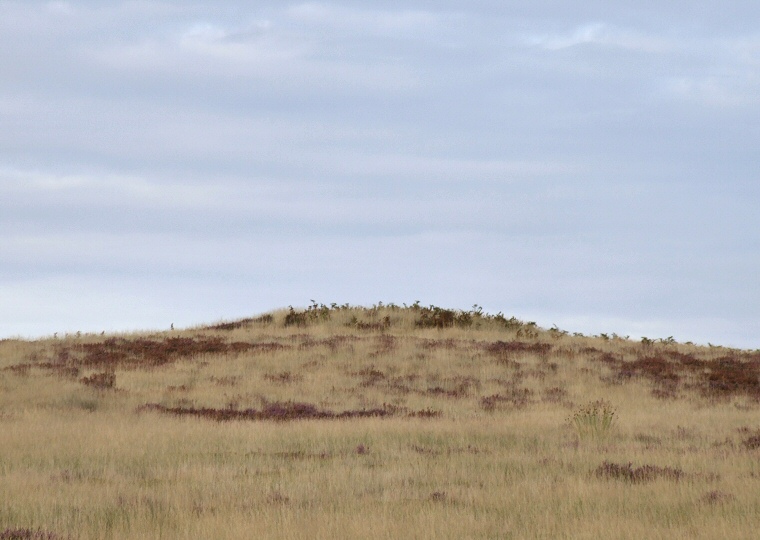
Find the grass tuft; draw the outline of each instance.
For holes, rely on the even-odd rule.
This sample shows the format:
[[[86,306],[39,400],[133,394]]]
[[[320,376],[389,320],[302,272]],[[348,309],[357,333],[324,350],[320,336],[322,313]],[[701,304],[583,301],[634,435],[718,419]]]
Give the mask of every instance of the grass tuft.
[[[588,403],[577,410],[568,420],[569,424],[573,427],[576,433],[581,440],[589,440],[602,441],[608,437],[614,425],[616,412],[612,405],[608,401],[602,400],[597,400]]]

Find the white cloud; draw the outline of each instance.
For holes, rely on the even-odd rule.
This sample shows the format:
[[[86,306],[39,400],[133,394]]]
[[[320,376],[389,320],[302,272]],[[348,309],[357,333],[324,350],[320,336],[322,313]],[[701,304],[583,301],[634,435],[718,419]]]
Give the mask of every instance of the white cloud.
[[[538,178],[580,173],[584,166],[573,163],[550,161],[483,159],[467,159],[437,156],[428,156],[394,153],[370,153],[352,150],[327,154],[317,152],[307,152],[293,159],[318,168],[348,176],[386,178],[401,178],[416,179],[417,183],[433,185],[440,182],[497,181],[506,183],[523,181]]]
[[[166,36],[161,40],[152,38],[130,43],[91,48],[86,55],[99,65],[129,73],[190,74],[204,78],[223,75],[230,76],[265,77],[284,71],[286,66],[303,57],[308,50],[305,46],[276,40],[230,40],[228,31],[220,27],[203,25],[194,26],[177,36]]]
[[[59,200],[62,206],[68,201],[76,200],[78,205],[95,204],[117,201],[125,208],[135,204],[156,204],[175,207],[188,207],[207,205],[219,188],[213,184],[195,184],[180,182],[153,182],[139,176],[109,173],[95,174],[57,174],[40,171],[0,168],[0,195],[7,199],[12,196],[21,196],[30,201]]]
[[[474,229],[487,224],[492,231],[509,227],[534,227],[538,216],[531,215],[544,200],[566,200],[552,191],[529,196],[519,195],[519,186],[536,178],[560,175],[570,169],[566,166],[528,162],[488,161],[480,163],[445,159],[418,159],[405,156],[377,156],[371,159],[346,155],[333,156],[336,161],[320,164],[303,156],[304,166],[324,167],[324,175],[345,175],[351,182],[282,181],[254,177],[224,178],[196,183],[158,177],[154,179],[133,175],[97,174],[62,175],[37,171],[0,170],[0,211],[7,204],[6,219],[19,219],[19,214],[11,209],[20,205],[27,206],[27,219],[20,222],[39,225],[60,221],[78,223],[80,227],[97,226],[97,219],[107,218],[104,207],[119,215],[135,215],[152,210],[170,210],[166,218],[152,217],[154,228],[177,230],[179,236],[194,215],[222,230],[230,220],[241,227],[237,234],[249,234],[263,223],[310,228],[315,235],[326,229],[350,231],[353,227],[376,228],[384,235],[389,231],[429,229],[454,231]],[[373,181],[362,174],[418,186],[416,197],[400,200],[392,192],[361,190],[362,183]],[[5,250],[15,249],[14,260],[23,260],[23,254],[47,249],[29,250],[26,244],[32,237],[22,236],[18,245],[11,236],[5,244]],[[510,203],[521,201],[518,207],[504,213],[505,189],[513,193]],[[121,235],[143,227],[116,222],[115,230]],[[495,182],[488,190],[495,195],[482,201],[483,182],[490,179]],[[51,239],[50,246],[62,245],[61,239]],[[49,237],[37,235],[35,243]],[[107,250],[97,249],[100,254],[108,254]],[[452,188],[460,192],[452,197]],[[6,261],[12,260],[6,250]]]
[[[360,9],[325,3],[308,2],[289,7],[286,12],[290,17],[307,23],[340,30],[344,32],[379,35],[380,36],[405,36],[420,37],[420,32],[424,35],[442,29],[447,25],[454,22],[452,14],[440,14],[422,10],[408,9],[398,10]]]
[[[739,77],[731,77],[711,76],[703,77],[685,76],[667,79],[664,85],[665,94],[679,101],[711,107],[724,108],[737,108],[760,104],[760,78],[754,77],[743,78]]]
[[[206,44],[221,41],[227,38],[229,34],[226,30],[218,26],[205,23],[200,24],[195,24],[183,33],[180,39],[180,44],[185,45],[191,45],[197,43],[201,43]]]
[[[667,78],[663,82],[663,91],[665,95],[683,102],[701,105],[713,108],[745,108],[760,105],[760,37],[753,35],[730,38],[714,38],[693,47],[694,54],[698,54],[702,61],[701,69],[684,69],[682,74]]]
[[[203,23],[193,25],[178,35],[168,35],[160,39],[153,37],[134,42],[91,47],[84,54],[95,70],[104,69],[125,76],[155,75],[180,80],[188,76],[205,81],[216,79],[215,84],[249,84],[264,83],[269,87],[301,92],[331,92],[341,95],[363,92],[405,92],[419,85],[419,76],[414,70],[392,59],[375,59],[371,62],[343,57],[326,58],[311,37],[303,34],[281,31],[266,22],[253,24],[254,30],[226,28],[222,26]]]
[[[47,2],[46,6],[49,11],[53,13],[60,14],[69,14],[73,12],[73,8],[69,2],[61,0],[56,0]]]
[[[719,40],[722,49],[724,49],[729,57],[734,59],[734,61],[749,68],[757,69],[760,65],[760,35],[756,34],[752,34],[728,39],[723,39]]]
[[[541,47],[548,50],[559,50],[587,44],[592,45],[617,48],[648,53],[662,53],[674,50],[675,43],[668,39],[632,30],[622,28],[602,22],[594,22],[578,26],[568,33],[550,34],[534,34],[525,38],[527,44]]]
[[[525,38],[525,43],[550,51],[559,51],[585,45],[597,48],[619,49],[650,54],[649,63],[637,66],[640,70],[627,73],[646,82],[646,87],[654,90],[653,96],[715,108],[731,108],[751,106],[760,103],[760,77],[757,72],[760,65],[760,40],[756,35],[740,36],[700,35],[693,31],[672,31],[666,35],[625,28],[601,22],[580,25],[566,33],[533,34]],[[602,72],[604,65],[596,65],[596,73]],[[612,65],[612,73],[617,74],[618,66]]]
[[[732,38],[713,38],[690,46],[690,53],[701,61],[698,66],[684,66],[677,75],[664,78],[661,83],[664,95],[682,102],[717,108],[745,108],[760,105],[760,39],[756,36],[740,36]]]
[[[3,35],[11,38],[33,35],[43,42],[63,37],[79,37],[88,39],[100,34],[99,38],[123,35],[130,26],[133,31],[143,31],[146,25],[157,22],[161,17],[174,16],[184,12],[195,11],[190,6],[169,2],[143,0],[88,3],[56,0],[48,2],[38,2],[0,1],[0,26],[3,30]]]

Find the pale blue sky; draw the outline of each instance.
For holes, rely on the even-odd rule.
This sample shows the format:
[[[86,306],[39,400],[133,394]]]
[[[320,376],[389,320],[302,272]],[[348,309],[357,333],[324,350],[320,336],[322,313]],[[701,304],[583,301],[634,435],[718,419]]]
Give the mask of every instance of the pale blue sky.
[[[749,2],[459,2],[44,2],[0,1],[0,336],[162,328],[231,319],[313,300],[328,303],[415,302],[467,309],[474,305],[573,331],[659,337],[760,349],[760,178],[760,4]]]

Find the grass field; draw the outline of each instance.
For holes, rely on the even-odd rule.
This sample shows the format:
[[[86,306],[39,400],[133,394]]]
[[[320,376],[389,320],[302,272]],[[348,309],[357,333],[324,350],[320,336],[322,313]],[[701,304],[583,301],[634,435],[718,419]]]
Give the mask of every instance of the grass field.
[[[615,336],[580,336],[474,310],[463,312],[432,307],[380,305],[371,308],[313,305],[305,310],[283,310],[255,318],[187,330],[121,335],[76,335],[32,341],[0,340],[0,538],[305,538],[757,538],[760,521],[760,352],[675,343],[672,339],[634,341]]]

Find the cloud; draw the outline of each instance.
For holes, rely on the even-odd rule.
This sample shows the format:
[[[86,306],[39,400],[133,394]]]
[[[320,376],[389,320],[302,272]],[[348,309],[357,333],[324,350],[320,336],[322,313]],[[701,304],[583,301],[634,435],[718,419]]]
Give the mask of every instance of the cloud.
[[[634,324],[671,325],[718,342],[705,320],[735,320],[749,342],[748,321],[756,320],[757,217],[755,212],[760,42],[751,24],[758,10],[748,3],[730,10],[702,1],[685,10],[672,4],[571,6],[553,0],[522,4],[472,3],[323,2],[288,4],[273,2],[0,2],[0,268],[6,305],[22,304],[27,324],[60,329],[54,322],[94,314],[130,327],[154,324],[139,306],[168,305],[159,317],[200,321],[309,300],[364,302],[388,300],[468,307],[474,302],[518,316],[547,313],[547,325],[579,317],[618,327],[597,331],[633,332]],[[107,304],[134,303],[129,320],[98,300],[102,295]]]
[[[408,8],[399,10],[349,7],[334,3],[307,2],[289,7],[286,12],[288,16],[296,20],[323,28],[328,27],[338,30],[342,33],[398,37],[402,36],[420,38],[429,37],[431,33],[443,31],[447,25],[455,22],[456,15],[451,13],[442,13]]]
[[[556,53],[575,49],[574,56],[564,56],[560,68],[570,73],[578,72],[586,76],[593,75],[596,79],[622,78],[629,81],[639,81],[640,92],[646,92],[647,99],[710,108],[749,108],[757,105],[760,92],[760,78],[758,74],[760,43],[756,35],[730,35],[714,34],[676,27],[657,31],[624,27],[602,22],[581,24],[568,32],[533,33],[523,37],[526,45],[545,51],[549,58]],[[625,70],[620,70],[622,53],[636,53],[641,59],[625,56]],[[557,70],[557,64],[549,63],[547,68]]]
[[[557,220],[542,220],[535,207],[566,200],[565,195],[547,194],[540,187],[530,196],[521,185],[561,173],[566,168],[536,163],[429,161],[394,156],[379,158],[374,163],[359,159],[348,170],[327,162],[316,178],[339,171],[349,179],[343,181],[289,180],[261,177],[217,177],[214,182],[178,180],[159,176],[118,175],[97,173],[70,175],[6,169],[0,172],[0,232],[5,231],[10,239],[3,248],[6,261],[22,261],[26,252],[52,252],[54,246],[66,244],[59,235],[90,235],[95,229],[104,235],[170,235],[175,237],[228,235],[237,238],[275,231],[285,234],[352,236],[357,229],[381,236],[409,235],[425,231],[472,231],[485,226],[493,231],[505,230],[520,231],[550,227]],[[521,205],[504,214],[504,200],[520,198]],[[46,249],[29,250],[29,242],[45,242]],[[93,250],[107,259],[113,255],[103,247]],[[483,183],[490,173],[494,179],[490,187]],[[485,189],[491,193],[489,200],[481,200]],[[82,245],[103,243],[83,239]],[[79,253],[81,249],[70,249],[67,253]],[[136,244],[125,253],[137,250]],[[142,216],[138,222],[130,216]],[[17,234],[21,243],[14,243]]]
[[[73,9],[70,2],[61,0],[54,0],[46,3],[46,8],[51,12],[57,14],[68,14],[72,13]]]
[[[216,186],[203,184],[197,185],[180,182],[152,182],[140,176],[108,173],[104,174],[62,174],[48,173],[36,170],[24,170],[5,168],[0,170],[0,194],[6,201],[21,197],[30,207],[49,201],[62,204],[75,201],[77,205],[100,204],[110,201],[117,201],[125,207],[136,204],[159,204],[175,207],[190,207],[208,203],[210,194],[218,190]]]
[[[245,16],[233,18],[225,10],[147,2],[121,2],[95,6],[77,5],[64,13],[37,5],[6,3],[0,4],[0,58],[6,70],[5,84],[25,92],[117,95],[124,94],[140,95],[147,89],[156,94],[185,94],[196,88],[211,90],[225,86],[239,88],[238,92],[267,93],[272,96],[308,93],[319,95],[356,95],[360,93],[383,95],[408,92],[419,84],[419,76],[396,57],[380,56],[371,59],[354,57],[349,46],[339,56],[325,46],[312,29],[290,23],[286,10],[248,10]]]
[[[707,106],[713,108],[743,108],[760,104],[760,78],[752,76],[745,78],[719,76],[697,77],[682,76],[668,79],[663,86],[664,93],[679,102]]]
[[[676,75],[664,79],[662,86],[664,95],[671,99],[712,108],[752,108],[760,104],[760,76],[757,71],[760,66],[760,38],[753,35],[729,38],[717,37],[698,44],[692,44],[691,53],[701,58],[700,66],[687,65]]]
[[[173,79],[178,83],[190,77],[189,83],[217,78],[214,85],[229,84],[243,85],[252,90],[251,85],[264,84],[271,89],[284,89],[289,92],[329,92],[339,94],[363,92],[380,93],[397,93],[413,89],[418,83],[418,76],[405,66],[390,59],[376,59],[371,62],[358,61],[349,57],[325,58],[313,41],[302,35],[282,32],[267,22],[253,24],[256,31],[233,29],[202,23],[195,23],[178,35],[142,39],[138,42],[116,44],[87,50],[84,57],[96,68],[117,76],[133,77],[137,74]]]
[[[145,32],[146,23],[154,23],[161,18],[194,11],[190,6],[172,2],[139,0],[134,1],[78,2],[63,1],[35,2],[6,1],[0,2],[0,26],[3,30],[3,35],[8,41],[33,34],[43,42],[74,36],[97,40],[116,38],[130,32]],[[131,28],[124,23],[131,23]]]
[[[519,182],[536,178],[578,173],[584,170],[582,166],[576,164],[546,161],[491,159],[466,159],[438,156],[425,156],[391,152],[371,153],[350,150],[330,155],[319,153],[306,153],[295,160],[301,160],[317,170],[329,171],[344,176],[363,178],[405,178],[433,188],[436,184],[456,182],[466,183],[470,181],[485,182],[499,181],[504,183]]]
[[[267,74],[261,72],[266,68],[274,70],[295,61],[307,52],[306,48],[294,42],[288,43],[274,39],[265,39],[252,34],[244,39],[231,38],[231,32],[225,28],[204,23],[194,23],[177,35],[166,35],[159,38],[146,38],[136,42],[114,44],[104,48],[98,47],[87,51],[87,56],[99,65],[119,71],[188,74],[204,77],[211,75],[247,75],[255,78]]]
[[[571,48],[581,45],[591,45],[603,47],[610,47],[647,53],[666,53],[674,50],[676,45],[672,40],[632,30],[620,28],[606,23],[594,22],[578,26],[568,33],[540,34],[531,35],[525,38],[526,44],[534,46],[538,46],[547,50],[554,51]]]

